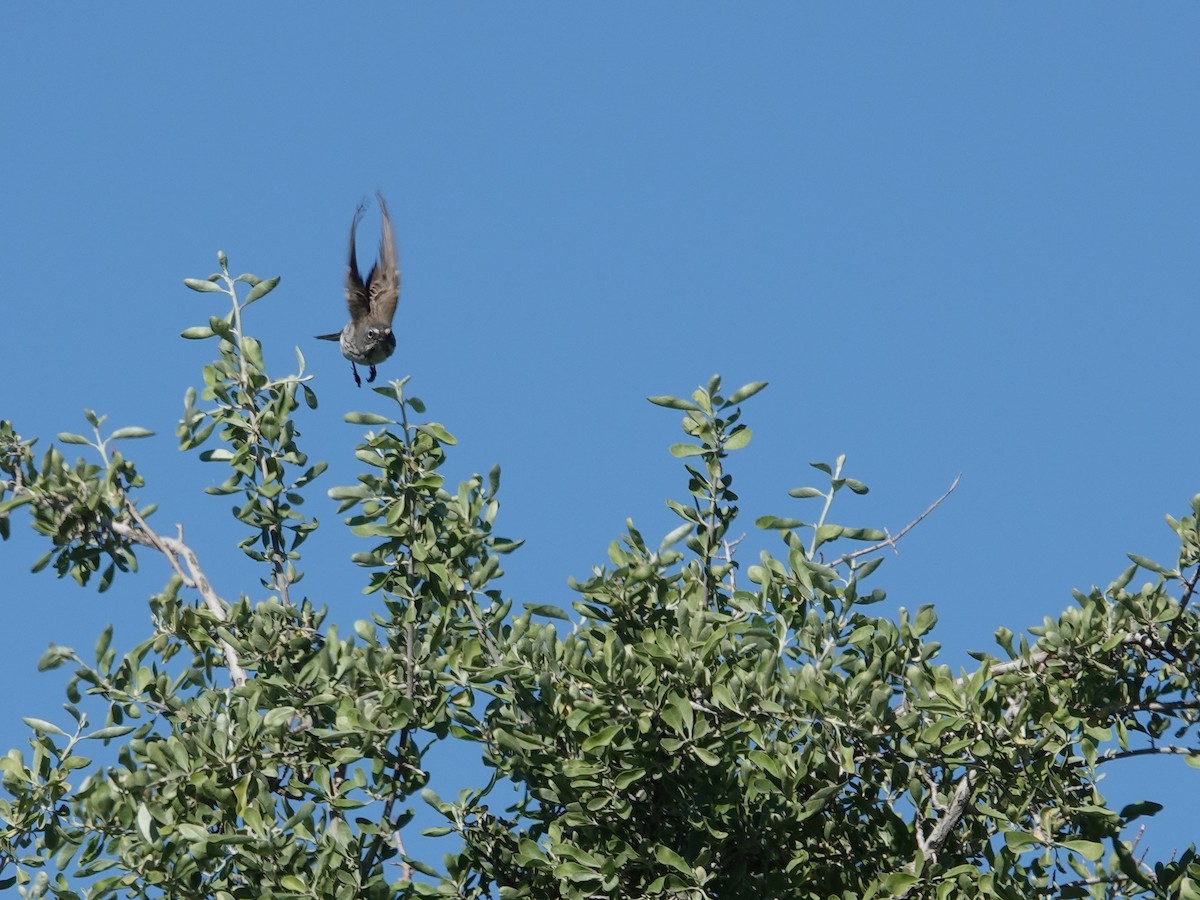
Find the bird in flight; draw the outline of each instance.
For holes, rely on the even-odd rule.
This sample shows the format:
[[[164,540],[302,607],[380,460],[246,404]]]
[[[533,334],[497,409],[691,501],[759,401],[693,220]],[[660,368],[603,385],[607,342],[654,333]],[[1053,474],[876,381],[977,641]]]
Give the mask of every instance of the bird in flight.
[[[362,381],[355,364],[369,366],[368,383],[376,379],[376,366],[392,355],[397,344],[392,325],[400,290],[400,279],[394,235],[388,209],[380,192],[376,193],[382,217],[382,226],[378,259],[364,281],[359,270],[356,257],[356,230],[366,208],[366,201],[360,204],[355,213],[350,230],[349,257],[345,283],[345,293],[351,319],[340,332],[316,336],[323,340],[338,341],[343,356],[350,361],[356,384],[361,387]]]

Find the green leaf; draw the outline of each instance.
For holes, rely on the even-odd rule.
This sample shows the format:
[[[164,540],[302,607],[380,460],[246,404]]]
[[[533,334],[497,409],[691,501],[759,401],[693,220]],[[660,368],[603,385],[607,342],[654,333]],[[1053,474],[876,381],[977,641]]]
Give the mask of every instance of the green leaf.
[[[344,419],[348,424],[365,425],[388,425],[395,424],[393,420],[383,416],[374,413],[364,412],[352,412],[345,414]]]
[[[764,381],[748,383],[740,388],[731,395],[725,403],[725,407],[736,405],[753,396],[768,386],[768,382]]]
[[[1113,593],[1122,590],[1128,585],[1136,573],[1138,567],[1136,564],[1128,567],[1107,587],[1107,593]]]
[[[233,329],[231,324],[222,317],[211,316],[209,320],[209,327],[218,335],[231,343],[233,342]]]
[[[184,822],[177,824],[176,829],[181,837],[190,842],[207,842],[213,837],[205,827],[193,823]]]
[[[669,508],[682,518],[689,522],[699,524],[701,520],[698,513],[694,508],[686,506],[668,498],[665,502]],[[689,525],[689,531],[693,529]]]
[[[842,526],[830,523],[821,525],[817,528],[816,533],[815,546],[819,547],[825,543],[835,540],[844,534],[846,529]]]
[[[789,496],[800,499],[805,499],[809,498],[822,497],[827,496],[821,491],[812,487],[791,488],[788,492]]]
[[[655,847],[655,857],[658,862],[669,866],[692,878],[693,873],[691,868],[683,858],[675,851],[661,844]]]
[[[377,629],[375,623],[367,620],[360,619],[355,621],[353,625],[355,633],[363,640],[372,643],[377,642]]]
[[[252,303],[260,299],[276,287],[280,281],[281,277],[277,276],[270,279],[258,282],[247,295],[243,305],[248,306]]]
[[[103,630],[94,647],[94,655],[97,660],[101,660],[109,648],[113,632],[113,627],[110,622]]]
[[[157,827],[149,810],[144,803],[139,805],[136,818],[138,830],[145,841],[149,843],[153,843],[157,836]]]
[[[603,747],[607,747],[612,740],[624,727],[622,723],[616,723],[603,728],[583,741],[581,747],[584,752],[589,752],[595,749]]]
[[[1146,557],[1137,554],[1129,553],[1127,555],[1135,564],[1144,569],[1160,574],[1167,574],[1167,569],[1158,563]]]
[[[261,344],[257,339],[248,336],[244,336],[241,341],[241,349],[248,362],[261,372],[266,370],[262,354]]]
[[[56,436],[59,441],[66,444],[81,445],[88,445],[90,442],[84,437],[75,433],[61,432]]]
[[[554,619],[568,621],[571,619],[566,612],[559,607],[549,604],[522,603],[525,611],[531,614]]]
[[[851,528],[847,527],[841,529],[840,536],[848,539],[872,542],[877,542],[885,540],[888,535],[884,532],[876,529],[868,528]]]
[[[120,737],[135,730],[136,726],[129,725],[123,726],[111,726],[99,729],[86,735],[84,735],[85,739],[102,740],[109,740],[113,738]]]
[[[141,438],[153,436],[154,432],[142,427],[132,426],[118,429],[112,433],[109,439],[112,440]]]
[[[209,280],[205,280],[192,278],[184,278],[184,284],[192,290],[200,292],[218,292],[222,290],[220,286]]]
[[[1127,553],[1125,554],[1143,569],[1154,572],[1159,575],[1168,575],[1169,573],[1165,566],[1157,563],[1149,557],[1139,556],[1139,553]]]
[[[787,517],[768,516],[759,517],[755,522],[756,527],[766,530],[790,530],[802,527],[806,524],[798,519]]]
[[[1126,824],[1144,816],[1150,817],[1155,815],[1165,807],[1163,805],[1152,801],[1141,801],[1124,806],[1119,813],[1120,817]]]
[[[781,770],[777,761],[773,756],[762,750],[751,750],[748,755],[748,759],[756,766],[768,772],[777,779],[781,779]]]
[[[443,444],[454,445],[457,443],[457,439],[440,424],[432,422],[416,426],[418,431],[422,432],[429,435]]]
[[[888,875],[883,881],[881,886],[888,892],[890,896],[904,896],[909,888],[910,888],[920,880],[919,876],[911,873],[901,872],[897,872]]]
[[[207,326],[194,326],[186,329],[180,333],[183,338],[190,340],[197,340],[206,339],[214,335],[213,329]]]
[[[683,539],[694,530],[694,524],[690,522],[685,522],[670,531],[663,539],[659,546],[658,551],[660,555]]]
[[[696,405],[682,398],[664,395],[647,397],[647,400],[653,404],[664,407],[685,411],[698,411],[699,409]]]
[[[46,671],[56,668],[64,662],[69,660],[74,656],[74,652],[71,648],[61,645],[51,644],[39,659],[37,665],[38,671]]]
[[[54,724],[42,719],[31,717],[22,717],[22,721],[29,727],[41,733],[57,735],[67,737],[66,732]]]
[[[743,448],[750,442],[752,434],[751,429],[744,426],[739,426],[728,438],[723,446],[727,450],[735,450]]]
[[[1023,832],[1016,831],[1004,832],[1004,839],[1006,847],[1011,851],[1018,854],[1036,845],[1037,841],[1030,835]]]
[[[684,443],[676,443],[669,446],[669,451],[672,456],[679,458],[691,457],[700,455],[705,452],[705,448],[696,445]]]
[[[1104,853],[1104,845],[1098,842],[1083,840],[1069,840],[1061,843],[1061,846],[1079,854],[1083,856],[1090,861],[1094,862],[1100,859]]]

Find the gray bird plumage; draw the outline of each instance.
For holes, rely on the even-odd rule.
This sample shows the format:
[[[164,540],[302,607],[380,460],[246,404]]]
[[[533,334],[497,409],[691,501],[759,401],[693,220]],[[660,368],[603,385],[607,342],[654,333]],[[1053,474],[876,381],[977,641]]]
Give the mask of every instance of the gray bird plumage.
[[[376,375],[376,365],[391,356],[397,346],[392,324],[400,290],[400,279],[394,235],[388,210],[381,193],[377,192],[382,221],[378,260],[372,267],[365,282],[360,274],[356,257],[356,230],[366,208],[365,200],[357,209],[350,229],[349,258],[344,289],[351,319],[341,331],[317,336],[318,339],[339,341],[341,352],[351,363],[356,384],[361,387],[362,380],[357,372],[356,363],[370,366],[367,382],[374,382]]]

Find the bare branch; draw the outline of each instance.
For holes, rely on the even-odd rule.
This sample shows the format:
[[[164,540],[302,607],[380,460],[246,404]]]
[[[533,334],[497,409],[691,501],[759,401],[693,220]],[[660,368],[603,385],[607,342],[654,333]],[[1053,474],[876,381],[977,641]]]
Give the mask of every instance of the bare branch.
[[[412,875],[412,869],[406,858],[406,852],[400,831],[398,829],[393,832],[395,844],[399,854],[399,863],[402,880],[411,881]]]
[[[1110,750],[1099,756],[1096,761],[1096,765],[1115,760],[1150,755],[1171,755],[1200,756],[1200,748],[1194,747],[1190,748],[1173,745],[1136,748],[1125,750]]]
[[[111,525],[113,532],[133,542],[148,546],[160,552],[186,585],[198,591],[210,613],[222,624],[228,620],[225,603],[216,593],[205,575],[197,555],[183,540],[183,526],[177,526],[179,538],[164,537],[151,529],[133,503],[126,499],[125,504],[138,527],[133,527],[124,522],[114,520]],[[220,644],[234,686],[243,686],[247,679],[246,671],[240,666],[239,656],[235,648],[222,638]]]
[[[964,815],[978,780],[978,773],[974,770],[969,770],[959,781],[954,794],[947,807],[944,815],[940,817],[928,836],[923,838],[918,831],[917,837],[918,845],[927,859],[934,862],[952,832]]]
[[[897,534],[888,536],[885,540],[875,544],[844,555],[832,562],[831,566],[842,564],[888,547],[895,548],[896,542],[922,521],[948,497],[957,488],[962,476],[960,472],[955,478],[949,488],[922,513],[916,518],[903,527]]]
[[[734,554],[738,545],[747,538],[745,532],[736,539],[732,541],[725,539],[722,541],[724,553],[724,557],[726,564],[730,565],[729,576],[729,589],[731,593],[736,591],[736,567],[732,566]]]

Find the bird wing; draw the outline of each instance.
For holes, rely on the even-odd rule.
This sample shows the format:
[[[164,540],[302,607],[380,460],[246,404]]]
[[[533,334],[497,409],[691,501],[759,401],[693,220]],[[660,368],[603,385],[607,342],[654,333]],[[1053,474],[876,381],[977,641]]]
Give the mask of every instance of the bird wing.
[[[376,321],[391,324],[398,301],[400,290],[400,277],[397,260],[397,253],[393,230],[388,209],[381,193],[376,193],[382,216],[382,226],[378,261],[368,276],[367,287],[372,318]]]
[[[359,271],[356,256],[356,228],[364,213],[366,205],[365,201],[358,206],[352,222],[350,232],[348,265],[345,280],[345,293],[351,319],[356,321],[367,317],[370,311],[370,296]]]

